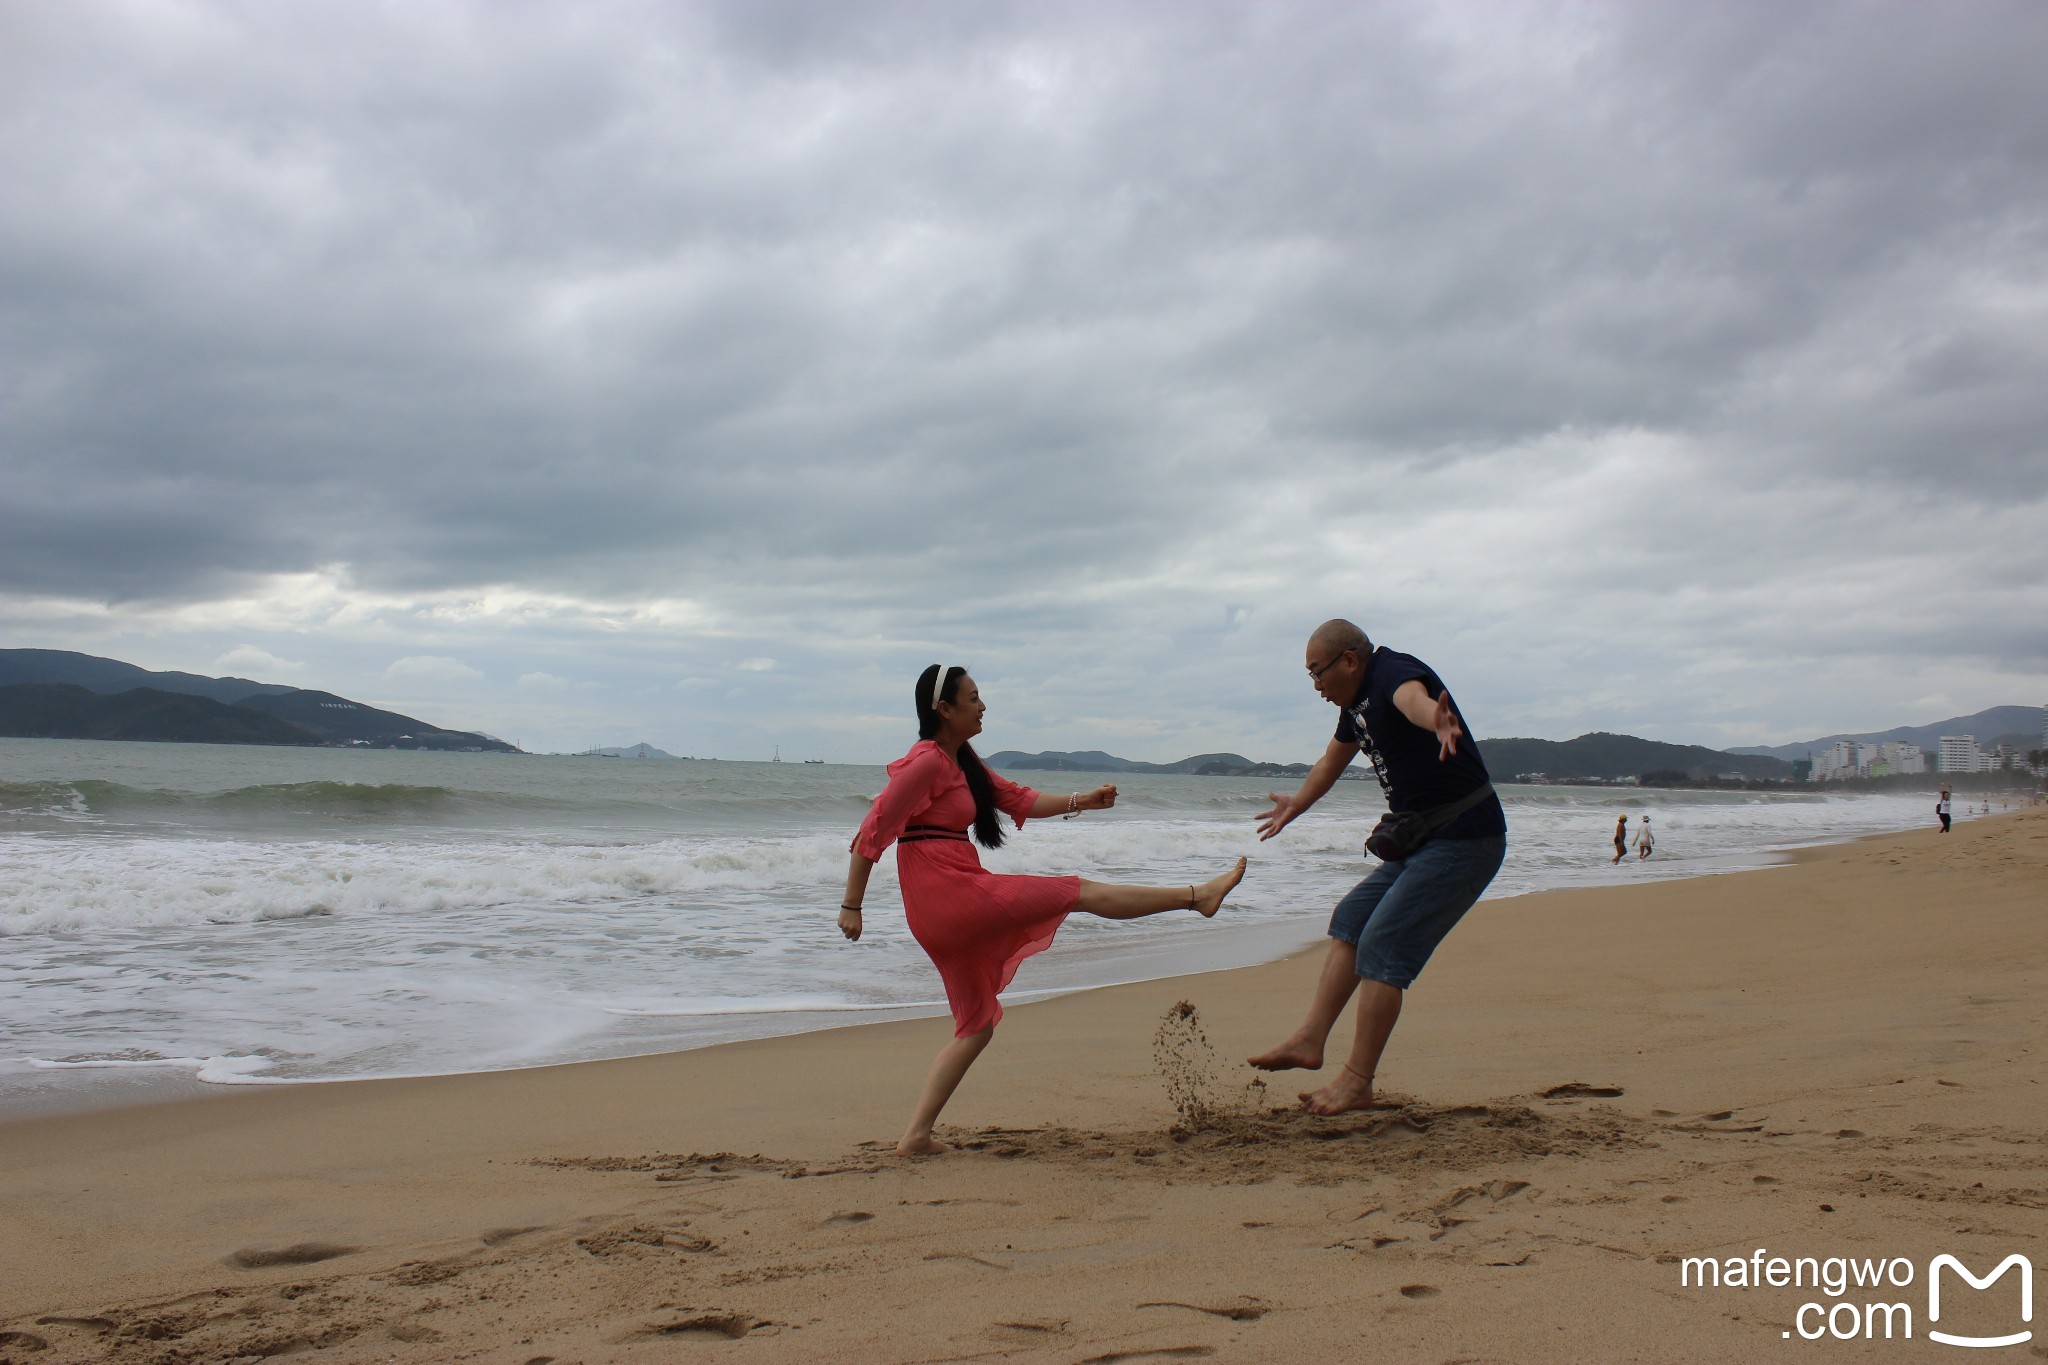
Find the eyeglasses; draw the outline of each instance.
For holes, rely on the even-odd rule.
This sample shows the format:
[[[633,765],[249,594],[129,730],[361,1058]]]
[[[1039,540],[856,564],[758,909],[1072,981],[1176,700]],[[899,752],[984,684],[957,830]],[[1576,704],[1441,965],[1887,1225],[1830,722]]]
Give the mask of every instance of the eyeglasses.
[[[1320,665],[1307,666],[1307,670],[1313,681],[1319,682],[1322,676],[1348,653],[1353,652],[1347,648]]]

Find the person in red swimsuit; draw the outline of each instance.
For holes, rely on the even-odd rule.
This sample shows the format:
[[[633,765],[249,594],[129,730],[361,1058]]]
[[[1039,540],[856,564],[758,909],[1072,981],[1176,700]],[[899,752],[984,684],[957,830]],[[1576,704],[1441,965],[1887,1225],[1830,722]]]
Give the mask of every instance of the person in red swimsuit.
[[[899,879],[909,929],[940,972],[955,1024],[955,1037],[938,1055],[897,1152],[908,1157],[951,1150],[931,1135],[938,1115],[990,1038],[1004,1011],[998,998],[1024,959],[1048,947],[1067,915],[1076,910],[1112,919],[1130,919],[1182,908],[1211,918],[1244,875],[1246,860],[1205,883],[1170,887],[1112,885],[1072,876],[997,875],[983,869],[967,831],[985,847],[996,848],[1005,840],[999,817],[1007,815],[1021,828],[1027,819],[1110,808],[1118,795],[1113,783],[1070,795],[1049,795],[1012,783],[983,765],[968,741],[981,730],[986,706],[965,668],[932,665],[919,677],[915,704],[921,740],[888,767],[889,784],[875,799],[853,842],[839,929],[851,941],[861,937],[863,900],[872,868],[892,842],[896,844]]]

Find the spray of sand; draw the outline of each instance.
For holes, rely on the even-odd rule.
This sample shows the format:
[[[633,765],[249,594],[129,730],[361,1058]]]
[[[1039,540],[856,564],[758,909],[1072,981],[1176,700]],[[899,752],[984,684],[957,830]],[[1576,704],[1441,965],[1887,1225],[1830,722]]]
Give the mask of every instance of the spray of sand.
[[[1202,1027],[1198,1008],[1185,999],[1168,1008],[1155,1033],[1153,1051],[1155,1065],[1177,1117],[1172,1131],[1177,1137],[1233,1125],[1263,1111],[1267,1095],[1264,1081],[1254,1076],[1240,1091],[1228,1092],[1222,1082],[1220,1060]]]

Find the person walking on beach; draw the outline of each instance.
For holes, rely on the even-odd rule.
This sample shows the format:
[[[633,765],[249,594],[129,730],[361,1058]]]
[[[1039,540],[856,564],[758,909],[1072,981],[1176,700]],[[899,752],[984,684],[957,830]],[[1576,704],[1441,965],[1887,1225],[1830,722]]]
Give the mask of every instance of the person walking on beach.
[[[1945,786],[1940,791],[1939,798],[1935,809],[1940,822],[1940,832],[1945,834],[1951,831],[1951,797],[1949,788]]]
[[[1619,817],[1613,836],[1613,843],[1615,851],[1611,865],[1617,864],[1626,856],[1628,845],[1628,838],[1626,824],[1628,817],[1624,814]]]
[[[1651,855],[1654,848],[1654,838],[1652,833],[1650,815],[1644,814],[1635,841],[1639,861],[1646,861]]]
[[[1269,793],[1273,808],[1257,818],[1261,840],[1271,839],[1328,793],[1362,746],[1370,758],[1394,819],[1424,826],[1421,838],[1390,849],[1377,829],[1370,844],[1402,856],[1386,859],[1337,903],[1329,925],[1329,946],[1305,1022],[1277,1046],[1248,1060],[1254,1068],[1321,1070],[1329,1034],[1354,992],[1358,997],[1355,1036],[1339,1074],[1319,1089],[1298,1095],[1304,1110],[1330,1116],[1371,1106],[1376,1072],[1410,987],[1439,943],[1478,899],[1500,868],[1506,848],[1506,820],[1483,761],[1440,677],[1418,658],[1373,645],[1356,624],[1336,618],[1317,628],[1306,646],[1306,668],[1318,693],[1341,711],[1335,734],[1295,794]]]
[[[1028,819],[1111,808],[1118,794],[1113,783],[1070,795],[1044,794],[1010,782],[984,765],[968,741],[982,730],[986,707],[965,668],[931,665],[919,676],[914,703],[920,740],[888,767],[889,782],[872,804],[853,842],[838,926],[849,941],[862,934],[863,902],[872,868],[894,842],[908,928],[939,970],[955,1025],[955,1039],[939,1052],[896,1153],[909,1157],[952,1150],[931,1135],[939,1114],[987,1043],[1004,1012],[998,998],[1024,959],[1047,948],[1066,917],[1077,910],[1110,919],[1131,919],[1183,908],[1211,918],[1244,875],[1247,860],[1202,883],[1169,887],[1113,885],[1071,876],[996,875],[984,870],[967,833],[990,849],[1004,843],[1000,817],[1007,814],[1020,829]]]

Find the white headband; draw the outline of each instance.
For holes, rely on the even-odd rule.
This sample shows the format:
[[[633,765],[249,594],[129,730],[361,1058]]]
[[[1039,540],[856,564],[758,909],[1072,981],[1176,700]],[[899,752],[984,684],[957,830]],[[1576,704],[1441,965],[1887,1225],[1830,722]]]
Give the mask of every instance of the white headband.
[[[942,664],[933,666],[937,669],[931,694],[929,708],[936,714],[936,708],[940,701],[940,696],[948,669]]]

